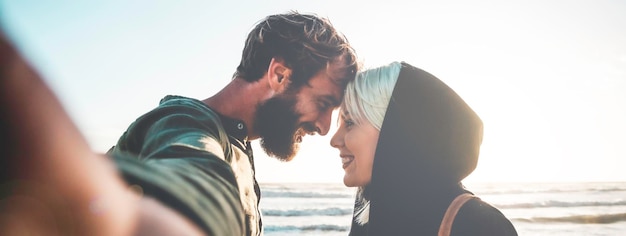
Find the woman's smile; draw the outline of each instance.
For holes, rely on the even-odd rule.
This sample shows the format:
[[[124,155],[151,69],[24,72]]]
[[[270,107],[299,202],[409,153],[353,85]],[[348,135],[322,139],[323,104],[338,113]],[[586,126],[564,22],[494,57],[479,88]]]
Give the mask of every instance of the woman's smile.
[[[343,169],[345,169],[351,164],[354,159],[354,156],[348,155],[341,155],[341,160],[343,165]]]

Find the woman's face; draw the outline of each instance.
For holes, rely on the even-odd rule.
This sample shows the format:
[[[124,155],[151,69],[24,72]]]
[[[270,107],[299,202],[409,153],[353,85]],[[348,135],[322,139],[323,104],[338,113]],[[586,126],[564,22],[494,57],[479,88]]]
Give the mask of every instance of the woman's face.
[[[371,181],[371,177],[374,158],[379,135],[379,131],[366,120],[361,121],[359,125],[351,118],[349,114],[342,113],[339,121],[340,125],[337,131],[331,139],[331,146],[337,148],[340,152],[341,159],[345,173],[343,181],[346,186],[351,187],[365,186]]]

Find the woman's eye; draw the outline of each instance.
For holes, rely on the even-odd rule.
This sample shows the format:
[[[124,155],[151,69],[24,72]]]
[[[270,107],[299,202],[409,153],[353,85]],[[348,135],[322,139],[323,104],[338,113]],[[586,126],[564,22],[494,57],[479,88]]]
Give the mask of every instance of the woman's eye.
[[[345,120],[344,122],[346,127],[348,127],[348,128],[353,126],[355,123],[351,120]]]

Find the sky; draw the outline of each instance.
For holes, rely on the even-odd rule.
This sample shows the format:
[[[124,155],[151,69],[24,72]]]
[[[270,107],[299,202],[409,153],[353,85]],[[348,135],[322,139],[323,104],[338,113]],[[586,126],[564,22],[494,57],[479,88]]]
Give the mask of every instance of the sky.
[[[437,76],[455,90],[479,115],[485,124],[483,144],[477,169],[467,178],[466,182],[561,182],[626,181],[626,31],[626,2],[617,0],[579,1],[406,1],[387,0],[368,3],[361,1],[146,1],[0,0],[0,24],[21,51],[49,84],[94,150],[104,153],[137,117],[155,107],[163,96],[173,94],[205,100],[228,83],[239,62],[245,39],[254,24],[267,15],[295,10],[304,13],[314,13],[327,18],[348,38],[366,68],[396,61],[406,61]],[[258,182],[342,182],[343,172],[337,150],[330,147],[330,138],[336,129],[334,121],[328,136],[306,137],[300,152],[292,162],[284,163],[267,157],[255,141],[254,146]]]

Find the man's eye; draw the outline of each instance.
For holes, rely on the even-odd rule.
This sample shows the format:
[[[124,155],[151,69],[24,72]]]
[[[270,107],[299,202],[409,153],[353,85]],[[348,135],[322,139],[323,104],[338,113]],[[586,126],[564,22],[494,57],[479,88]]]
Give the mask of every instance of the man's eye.
[[[329,108],[331,106],[329,102],[327,102],[323,101],[319,103],[320,108],[321,110],[325,110]]]

